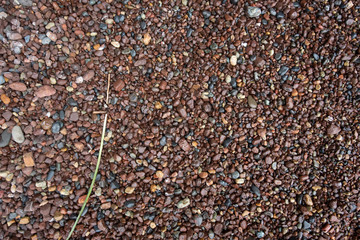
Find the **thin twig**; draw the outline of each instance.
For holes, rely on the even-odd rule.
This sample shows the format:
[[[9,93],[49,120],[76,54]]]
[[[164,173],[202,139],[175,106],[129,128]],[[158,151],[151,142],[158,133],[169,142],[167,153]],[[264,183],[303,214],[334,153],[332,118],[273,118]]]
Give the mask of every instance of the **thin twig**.
[[[106,113],[105,115],[102,132],[101,138],[101,142],[99,152],[98,158],[95,171],[93,177],[92,181],[85,200],[80,211],[74,224],[67,238],[67,240],[69,240],[77,225],[82,215],[90,196],[95,183],[95,181],[99,168],[101,160],[102,153],[105,135],[106,129],[107,118],[108,114]],[[110,74],[108,74],[108,81],[107,94],[106,103],[108,103],[109,90],[110,82]]]

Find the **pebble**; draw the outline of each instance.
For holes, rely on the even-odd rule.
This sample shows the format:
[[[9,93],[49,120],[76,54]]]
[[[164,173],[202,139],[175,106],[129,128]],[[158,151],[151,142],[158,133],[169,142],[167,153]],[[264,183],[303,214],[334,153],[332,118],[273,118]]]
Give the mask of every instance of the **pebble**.
[[[234,54],[232,57],[231,55],[230,62],[230,63],[232,66],[236,66],[237,64],[237,58]]]
[[[250,95],[248,97],[248,105],[252,108],[257,108],[257,103],[255,99]]]
[[[51,40],[49,37],[44,37],[41,41],[41,42],[43,45],[47,45],[50,44]]]
[[[24,142],[25,140],[24,134],[20,126],[14,126],[12,130],[12,139],[16,142],[20,144]]]
[[[232,178],[234,179],[238,179],[240,177],[240,173],[238,171],[234,171],[231,175]]]
[[[11,83],[9,86],[9,88],[13,89],[11,90],[19,91],[23,92],[27,90],[27,88],[25,84],[20,82],[13,82],[15,83]]]
[[[111,43],[113,47],[114,46],[115,48],[119,48],[120,47],[120,43],[116,41],[112,41]]]
[[[11,139],[12,134],[6,129],[2,132],[0,142],[0,147],[4,147],[8,146],[9,143]]]
[[[309,222],[305,221],[303,223],[303,229],[305,229],[306,230],[311,228],[311,224]]]
[[[190,199],[188,198],[186,198],[182,200],[177,203],[177,207],[180,209],[185,208],[190,205]]]
[[[161,146],[165,146],[167,142],[167,139],[164,135],[160,140],[159,142]]]
[[[207,11],[203,11],[202,13],[204,17],[205,18],[209,18],[211,16],[211,12]]]
[[[121,91],[125,86],[125,84],[123,80],[119,79],[114,83],[114,87],[115,91]]]
[[[41,98],[51,96],[55,94],[56,92],[56,91],[53,87],[46,85],[47,86],[43,86],[36,90],[35,95],[36,97]]]
[[[226,148],[230,145],[233,140],[233,139],[228,137],[228,138],[225,139],[223,143],[223,146]]]
[[[262,231],[257,231],[256,234],[257,238],[259,238],[259,239],[264,237],[265,235],[266,234]]]
[[[313,206],[313,202],[311,198],[307,193],[305,196],[304,194],[304,198],[303,198],[305,202],[308,206]]]
[[[35,166],[35,163],[33,158],[33,154],[32,152],[28,152],[28,153],[23,154],[23,159],[25,167],[31,167]]]
[[[194,220],[196,226],[201,226],[203,219],[201,215],[195,215]]]
[[[329,128],[327,130],[327,134],[330,135],[337,135],[339,132],[340,134],[341,128],[334,124],[331,124]]]
[[[1,94],[1,99],[4,104],[8,105],[10,102],[11,101],[9,97],[5,94]]]
[[[5,77],[4,79],[3,75],[0,75],[0,85],[4,84],[5,82]]]
[[[83,80],[86,81],[88,81],[92,79],[95,75],[95,71],[91,70],[89,71],[83,76]]]
[[[53,33],[49,31],[49,32],[46,33],[47,36],[50,40],[55,42],[57,39],[57,38],[56,34]]]
[[[257,7],[253,7],[249,6],[247,9],[247,13],[250,18],[256,18],[260,16],[261,14],[261,9]]]
[[[281,66],[278,72],[279,75],[282,76],[286,74],[288,72],[289,68],[286,66]]]
[[[259,197],[261,196],[261,194],[259,188],[255,185],[253,184],[251,187],[251,191]]]
[[[144,36],[144,37],[143,41],[145,45],[148,45],[150,43],[151,39],[151,37],[149,33],[145,33]]]
[[[139,59],[141,60],[137,60],[134,64],[135,67],[142,66],[146,64],[146,59]]]
[[[48,181],[52,181],[50,180],[54,177],[55,171],[54,170],[50,170],[48,173],[46,180]]]
[[[135,200],[127,200],[129,201],[125,201],[124,206],[127,208],[133,208],[135,205]]]
[[[58,121],[56,122],[54,122],[51,128],[52,133],[55,133],[56,134],[60,132],[61,127],[61,123]]]
[[[179,145],[182,150],[187,152],[191,150],[191,146],[189,144],[186,140],[187,139],[180,139],[179,141]]]

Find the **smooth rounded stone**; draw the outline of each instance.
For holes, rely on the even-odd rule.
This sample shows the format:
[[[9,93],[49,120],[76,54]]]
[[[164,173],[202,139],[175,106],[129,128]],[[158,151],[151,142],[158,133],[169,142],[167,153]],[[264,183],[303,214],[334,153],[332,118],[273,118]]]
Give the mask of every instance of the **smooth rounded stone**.
[[[41,41],[41,42],[43,45],[47,45],[50,44],[51,40],[49,37],[44,37]]]
[[[247,13],[250,18],[255,18],[260,16],[261,14],[261,9],[257,7],[253,7],[249,6],[248,8],[247,6]]]
[[[12,134],[6,129],[2,132],[0,142],[0,147],[4,147],[8,145],[11,139]]]
[[[311,228],[311,224],[309,222],[305,221],[303,223],[303,229],[305,229],[306,230]]]
[[[54,170],[50,170],[48,173],[46,180],[49,181],[54,177],[55,171]]]
[[[234,54],[232,57],[231,55],[230,62],[230,63],[232,66],[236,66],[237,64],[237,58]]]
[[[20,126],[14,126],[12,130],[12,139],[16,142],[20,144],[24,142],[25,140],[24,134]]]
[[[209,231],[209,234],[208,235],[210,239],[214,239],[215,237],[215,233],[213,231]]]
[[[201,226],[203,219],[201,215],[195,215],[194,220],[196,226]]]
[[[239,1],[240,0],[230,0],[230,3],[234,5],[237,5]]]
[[[136,202],[134,201],[136,200],[127,200],[129,201],[125,201],[124,206],[127,208],[133,208],[134,207]]]
[[[342,129],[334,124],[331,124],[329,128],[327,130],[327,134],[330,135],[338,135],[336,134],[340,133],[341,130]]]
[[[125,19],[125,15],[120,14],[122,15],[117,15],[114,17],[114,21],[117,23],[123,22]]]
[[[232,138],[226,138],[223,143],[223,146],[226,148],[230,145],[233,140]]]
[[[255,99],[250,95],[248,97],[248,105],[252,108],[257,108],[257,103]]]
[[[278,72],[279,75],[282,76],[286,74],[288,72],[289,68],[286,66],[281,66]]]
[[[60,132],[61,128],[61,122],[57,121],[55,122],[54,122],[51,128],[52,133],[55,133],[56,134]]]
[[[251,191],[259,197],[261,196],[261,194],[259,188],[255,185],[253,184],[251,187]]]
[[[137,94],[136,93],[132,93],[131,95],[130,93],[129,100],[132,102],[137,102],[138,98]]]
[[[186,198],[182,200],[177,203],[177,207],[180,209],[185,208],[190,205],[190,199],[188,198]]]
[[[78,106],[77,100],[76,102],[72,97],[70,97],[67,102],[69,106],[75,107]]]
[[[207,11],[203,11],[202,13],[204,17],[205,18],[209,18],[211,16],[211,12]]]
[[[43,86],[39,88],[35,91],[35,96],[39,98],[41,98],[51,96],[55,94],[56,92],[56,91],[53,87],[46,85],[44,86]]]
[[[234,179],[238,179],[240,177],[240,173],[238,171],[234,171],[231,175],[232,178]]]
[[[259,238],[259,239],[264,237],[265,235],[266,234],[262,231],[257,231],[256,234],[257,238]]]
[[[166,136],[163,136],[160,140],[159,142],[161,146],[165,146],[167,142],[167,140]]]

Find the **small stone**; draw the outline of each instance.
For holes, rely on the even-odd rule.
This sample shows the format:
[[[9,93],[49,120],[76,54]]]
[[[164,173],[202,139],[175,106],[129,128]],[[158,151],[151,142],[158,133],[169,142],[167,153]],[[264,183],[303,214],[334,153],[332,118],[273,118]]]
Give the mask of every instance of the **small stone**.
[[[30,222],[30,218],[28,217],[24,217],[20,219],[19,224],[28,224]]]
[[[83,80],[86,81],[88,81],[92,79],[95,75],[95,74],[94,70],[92,70],[88,71],[83,77]]]
[[[27,90],[27,88],[25,84],[20,82],[13,82],[15,83],[11,83],[9,86],[9,88],[13,89],[11,90],[19,91],[23,92]]]
[[[125,193],[130,194],[132,194],[134,192],[135,188],[133,187],[128,187],[125,189]]]
[[[60,211],[56,211],[54,215],[55,222],[56,220],[57,222],[63,219],[63,215]]]
[[[56,133],[55,134],[60,132],[61,127],[61,123],[58,121],[54,123],[53,124],[51,128],[52,133]]]
[[[257,231],[256,234],[257,238],[259,238],[259,239],[264,237],[265,235],[266,234],[262,231]]]
[[[2,102],[7,105],[10,103],[10,99],[6,94],[2,94],[0,98],[1,98]]]
[[[234,54],[232,57],[231,55],[230,62],[230,63],[232,66],[236,66],[237,64],[237,58]]]
[[[45,118],[47,119],[42,120],[40,124],[43,129],[45,130],[49,130],[52,126],[54,121],[52,120],[54,119],[49,118]]]
[[[182,150],[187,152],[191,150],[191,146],[189,144],[186,140],[187,139],[180,139],[179,141],[179,145]]]
[[[125,86],[124,80],[123,82],[121,79],[119,79],[114,83],[114,87],[115,91],[121,91]]]
[[[113,47],[114,46],[115,48],[119,48],[120,47],[120,43],[116,41],[112,41],[111,43]]]
[[[164,177],[164,173],[161,171],[156,171],[156,174],[155,174],[158,179],[160,180]]]
[[[53,22],[49,22],[45,27],[45,29],[49,30],[50,29],[55,26],[55,23]]]
[[[203,219],[201,215],[195,215],[194,220],[196,226],[201,226]]]
[[[252,108],[257,108],[257,103],[255,99],[250,95],[248,97],[248,105]]]
[[[188,198],[186,198],[182,200],[177,203],[177,207],[180,209],[184,208],[190,205],[190,199]]]
[[[158,110],[162,108],[162,104],[161,103],[157,101],[155,104],[155,109],[159,109]]]
[[[160,140],[159,142],[161,146],[165,146],[167,143],[167,139],[164,135]]]
[[[49,31],[49,32],[46,33],[47,37],[51,39],[50,40],[55,42],[57,39],[57,38],[56,34],[53,33]]]
[[[42,189],[46,188],[47,185],[45,181],[40,181],[42,182],[36,182],[35,185],[37,188],[42,188]]]
[[[214,228],[214,233],[218,235],[221,235],[223,228],[223,224],[219,223],[217,223]]]
[[[223,143],[223,147],[226,148],[232,143],[233,139],[229,137],[225,139]]]
[[[66,196],[70,195],[70,191],[68,189],[64,188],[62,190],[61,188],[60,194],[64,196]]]
[[[336,134],[340,133],[341,130],[342,129],[334,124],[331,124],[329,128],[327,130],[327,134],[330,135],[338,135]]]
[[[309,206],[313,206],[313,202],[311,198],[307,193],[305,196],[304,194],[304,199],[305,203]]]
[[[74,122],[79,120],[79,113],[77,112],[72,112],[70,115],[69,120]]]
[[[127,208],[133,208],[135,205],[135,200],[127,200],[129,201],[125,201],[124,206]]]
[[[23,159],[25,167],[31,167],[35,166],[34,160],[33,157],[33,153],[31,152],[27,152],[29,153],[25,153],[23,156]]]
[[[56,91],[53,87],[46,85],[41,87],[35,92],[35,96],[39,98],[41,98],[51,96],[55,94],[56,92]]]
[[[141,59],[137,61],[134,63],[134,65],[135,67],[142,66],[146,64],[146,59]]]
[[[266,129],[262,128],[261,128],[257,130],[258,135],[265,141],[266,139]]]
[[[251,187],[251,191],[259,197],[261,196],[261,194],[259,188],[255,185],[253,184]]]
[[[100,230],[104,232],[107,232],[108,230],[108,229],[104,220],[105,219],[101,219],[97,224],[97,225],[99,229]]]
[[[108,202],[101,204],[100,208],[101,206],[101,210],[102,208],[104,210],[112,208],[111,207],[111,202]]]
[[[6,129],[2,132],[0,142],[0,147],[4,147],[8,146],[9,143],[11,139],[12,134]]]
[[[253,7],[249,6],[247,9],[247,13],[250,18],[256,18],[260,16],[261,14],[261,9],[257,7]]]
[[[206,172],[201,172],[199,175],[199,177],[204,179],[208,177],[208,173]]]
[[[240,177],[240,173],[238,171],[234,171],[231,175],[232,178],[234,179],[238,179]]]
[[[151,39],[151,37],[149,33],[145,33],[144,36],[143,41],[145,45],[148,45],[150,43]]]
[[[21,34],[17,33],[10,33],[8,36],[10,41],[11,40],[15,40],[13,41],[19,40],[23,39],[22,38]]]
[[[303,223],[303,229],[305,229],[306,230],[311,228],[311,224],[309,222],[305,221]]]
[[[281,66],[278,72],[279,75],[282,76],[286,74],[288,72],[289,68],[286,66]]]
[[[76,79],[76,83],[79,84],[83,83],[84,80],[82,76],[78,76]]]
[[[12,130],[12,139],[16,142],[20,144],[24,142],[25,140],[24,134],[21,128],[19,127],[21,126],[14,126]]]
[[[43,45],[47,45],[50,44],[51,40],[49,37],[46,37],[42,39],[41,42]]]
[[[209,18],[211,16],[211,12],[207,11],[203,11],[202,13],[204,17],[205,18]]]

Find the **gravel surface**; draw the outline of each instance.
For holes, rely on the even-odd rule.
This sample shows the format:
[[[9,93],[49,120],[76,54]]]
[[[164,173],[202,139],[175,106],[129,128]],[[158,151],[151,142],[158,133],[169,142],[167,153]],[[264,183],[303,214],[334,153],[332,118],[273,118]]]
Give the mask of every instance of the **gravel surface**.
[[[360,4],[357,0],[303,1],[179,0],[72,0],[68,1],[0,0],[0,239],[62,239],[67,236],[83,203],[92,178],[99,150],[102,125],[105,111],[109,114],[102,161],[93,192],[74,235],[73,239],[305,239],[358,239],[360,211],[360,140],[360,100],[359,63]],[[108,73],[111,77],[109,107],[105,103]]]

